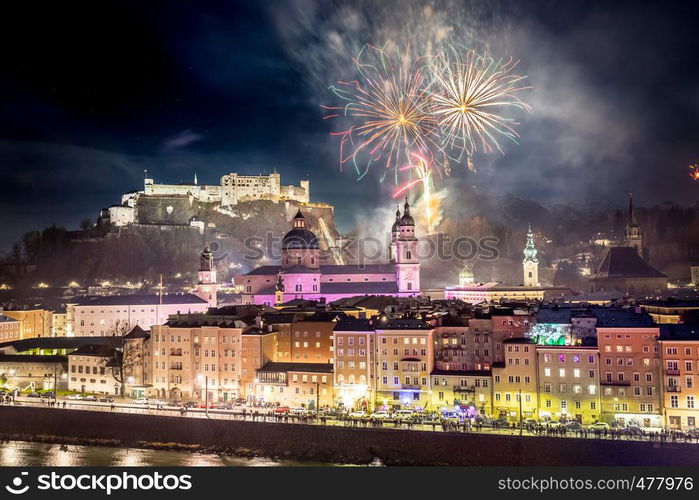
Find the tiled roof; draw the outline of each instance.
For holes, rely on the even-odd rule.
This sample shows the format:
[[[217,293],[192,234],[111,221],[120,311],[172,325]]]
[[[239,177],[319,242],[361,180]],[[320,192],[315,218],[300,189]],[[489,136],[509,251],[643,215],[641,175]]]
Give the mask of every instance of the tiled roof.
[[[635,328],[653,327],[654,323],[652,317],[644,311],[637,312],[633,309],[629,308],[594,308],[593,313],[597,318],[596,326],[599,328],[608,327],[608,328],[621,327]]]
[[[0,363],[60,363],[67,364],[67,359],[65,356],[55,355],[23,355],[19,354],[15,355],[7,354],[0,354]]]
[[[12,318],[9,317],[4,315],[0,315],[0,323],[10,322],[14,322],[19,323],[19,320]]]
[[[351,317],[347,317],[338,322],[333,331],[374,331],[374,328],[369,319],[359,319]]]
[[[32,349],[76,349],[82,346],[90,344],[101,344],[113,346],[120,346],[122,342],[121,337],[115,336],[102,336],[92,337],[88,336],[84,337],[79,336],[77,337],[41,337],[24,339],[0,343],[0,349],[13,348],[18,352],[23,352]]]
[[[666,276],[648,264],[640,257],[635,249],[631,247],[611,247],[605,255],[594,277],[595,278],[662,278]]]
[[[699,325],[695,324],[659,324],[660,332],[660,340],[669,341],[675,340],[692,341],[699,341]]]
[[[87,296],[77,297],[69,302],[81,306],[101,306],[132,305],[136,306],[141,305],[157,305],[161,303],[161,296],[158,294],[135,294],[131,295],[95,296]],[[188,293],[177,293],[173,294],[162,294],[162,304],[170,305],[175,304],[206,304],[207,301],[195,295]]]
[[[385,322],[377,322],[376,327],[377,330],[431,330],[433,327],[421,320],[413,318],[405,318],[401,319],[390,319]]]

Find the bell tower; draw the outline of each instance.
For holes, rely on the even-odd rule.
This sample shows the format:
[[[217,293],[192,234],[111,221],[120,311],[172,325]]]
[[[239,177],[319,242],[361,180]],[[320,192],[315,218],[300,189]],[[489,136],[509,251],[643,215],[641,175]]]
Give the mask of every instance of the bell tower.
[[[200,255],[200,265],[198,273],[198,282],[195,294],[208,302],[209,307],[217,307],[217,292],[218,286],[216,276],[216,271],[212,253],[207,244]]]
[[[533,287],[539,286],[538,275],[538,265],[537,250],[534,243],[534,236],[530,225],[527,234],[527,241],[523,253],[524,253],[523,266],[523,274],[524,278],[523,282],[524,286]]]
[[[396,223],[398,225],[397,238],[395,239],[396,251],[396,269],[398,292],[405,295],[420,295],[420,265],[417,255],[417,249],[418,241],[415,235],[415,223],[413,218],[410,213],[410,206],[406,197],[403,213]]]
[[[636,222],[633,207],[633,196],[630,192],[629,197],[628,221],[625,230],[624,246],[631,247],[635,249],[641,258],[643,258],[642,236],[640,228]]]

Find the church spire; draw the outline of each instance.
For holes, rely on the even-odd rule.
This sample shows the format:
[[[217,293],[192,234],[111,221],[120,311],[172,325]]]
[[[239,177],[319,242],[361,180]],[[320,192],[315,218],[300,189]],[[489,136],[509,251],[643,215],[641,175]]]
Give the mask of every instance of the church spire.
[[[524,257],[523,263],[529,262],[538,263],[537,253],[538,253],[534,243],[534,236],[530,225],[529,224],[527,235],[527,240],[524,251]]]
[[[629,201],[628,218],[628,222],[629,226],[631,226],[635,225],[635,220],[633,208],[633,194],[631,190],[629,193]]]
[[[534,243],[534,235],[530,224],[527,233],[527,241],[523,251],[524,255],[523,264],[523,275],[524,279],[523,282],[524,286],[533,287],[539,286],[538,275],[538,265],[537,250]]]

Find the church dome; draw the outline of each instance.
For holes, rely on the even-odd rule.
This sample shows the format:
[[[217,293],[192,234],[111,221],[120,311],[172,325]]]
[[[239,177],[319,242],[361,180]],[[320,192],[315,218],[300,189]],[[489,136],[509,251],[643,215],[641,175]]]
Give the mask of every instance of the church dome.
[[[399,230],[401,214],[399,209],[397,209],[396,214],[396,218],[394,223],[392,226],[392,232],[398,232]]]
[[[282,250],[296,249],[305,250],[309,249],[314,250],[318,250],[320,247],[319,242],[315,234],[305,227],[305,218],[299,208],[299,210],[294,218],[293,227],[283,238],[282,243]]]
[[[406,201],[405,201],[403,214],[397,222],[399,226],[414,226],[415,224],[414,218],[410,215],[410,206],[406,196]]]

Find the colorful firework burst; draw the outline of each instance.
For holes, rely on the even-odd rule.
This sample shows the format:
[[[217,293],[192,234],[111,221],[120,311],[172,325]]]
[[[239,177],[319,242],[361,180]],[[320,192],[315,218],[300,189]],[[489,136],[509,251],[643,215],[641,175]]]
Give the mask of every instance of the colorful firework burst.
[[[518,134],[514,127],[517,123],[503,113],[508,109],[527,110],[531,108],[519,98],[518,93],[529,88],[521,84],[527,77],[513,74],[518,62],[511,58],[506,61],[479,55],[475,51],[448,46],[431,64],[433,79],[430,86],[431,100],[430,111],[437,121],[441,135],[441,146],[446,150],[456,150],[459,157],[465,153],[468,161],[473,153],[478,150],[489,152],[496,150],[503,153],[499,140],[505,138],[518,143]],[[468,167],[472,170],[472,162]]]
[[[387,44],[382,49],[367,44],[354,61],[360,76],[358,80],[347,82],[341,81],[329,88],[336,96],[346,102],[341,106],[322,106],[331,113],[324,118],[348,117],[352,123],[347,129],[331,134],[341,137],[340,157],[341,166],[351,161],[360,179],[366,174],[373,163],[382,163],[385,169],[393,169],[396,183],[398,179],[399,165],[410,160],[410,151],[439,148],[434,116],[429,112],[430,95],[427,89],[427,70],[423,58],[412,59],[409,48],[404,54],[396,47],[391,47]],[[380,179],[386,176],[385,170]]]

